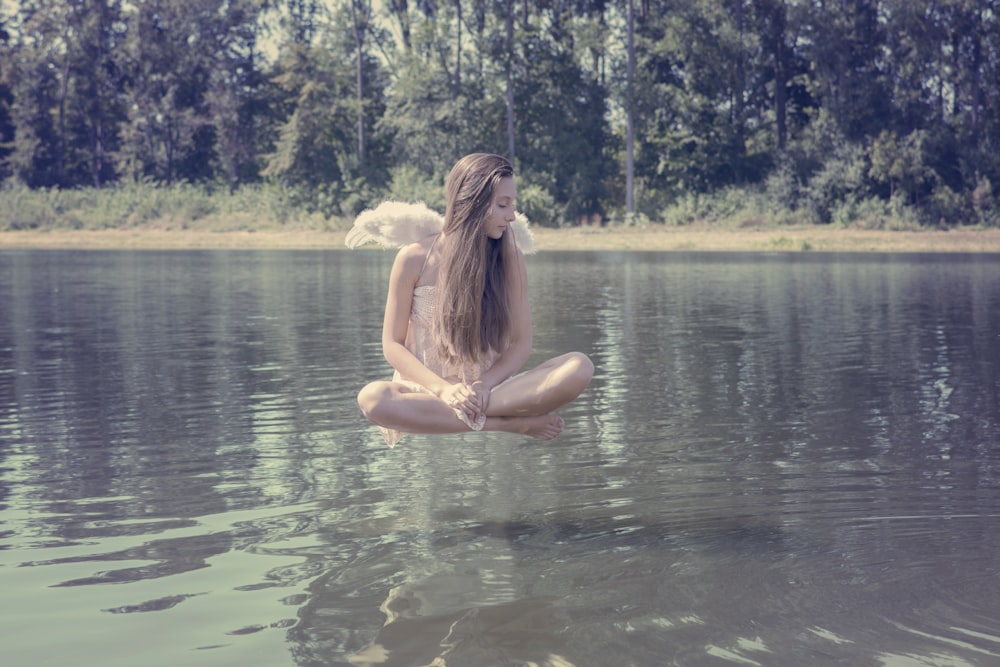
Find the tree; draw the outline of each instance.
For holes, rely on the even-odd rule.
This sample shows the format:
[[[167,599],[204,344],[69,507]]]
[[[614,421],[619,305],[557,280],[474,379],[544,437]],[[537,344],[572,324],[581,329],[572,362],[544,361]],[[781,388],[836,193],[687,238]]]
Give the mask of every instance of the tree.
[[[283,0],[280,4],[284,4],[287,9],[287,18],[285,22],[285,28],[291,44],[300,44],[307,45],[311,44],[317,31],[317,18],[319,14],[318,0]]]
[[[349,0],[349,6],[355,51],[356,94],[357,112],[357,157],[358,163],[363,170],[366,161],[365,150],[365,81],[364,76],[365,62],[365,49],[372,16],[372,5],[371,0]]]
[[[457,2],[411,7],[405,20],[397,14],[396,21],[410,26],[409,41],[393,51],[390,66],[393,75],[388,91],[388,109],[380,124],[381,129],[393,138],[393,163],[426,174],[429,181],[439,181],[458,157],[471,150],[487,150],[502,153],[506,142],[497,138],[503,136],[504,87],[493,85],[494,80],[504,81],[506,54],[502,9],[507,5],[498,3],[496,12],[490,11],[491,3],[478,0],[462,8]]]
[[[22,0],[19,7],[16,35],[6,71],[13,97],[10,112],[14,135],[6,161],[7,168],[14,177],[32,187],[50,187],[64,184],[65,100],[67,93],[70,58],[65,38],[69,23],[68,13],[71,7],[53,0]]]
[[[506,56],[504,65],[505,83],[506,127],[508,158],[514,163],[516,154],[515,126],[516,122],[514,100],[514,56],[515,52],[514,41],[514,7],[513,0],[507,0],[505,4],[504,20],[506,40]]]
[[[6,179],[10,174],[7,168],[7,162],[15,132],[15,128],[11,114],[11,107],[14,99],[11,82],[12,73],[8,67],[12,59],[12,50],[10,42],[10,36],[6,28],[7,19],[0,14],[0,181]]]
[[[529,24],[517,38],[524,52],[520,61],[523,68],[515,78],[520,93],[516,107],[518,145],[522,146],[519,163],[528,180],[541,186],[551,194],[560,207],[551,222],[574,223],[602,218],[607,194],[606,187],[611,171],[609,156],[610,133],[607,119],[608,93],[595,76],[584,69],[577,58],[572,39],[571,20],[556,6],[539,13],[537,26]]]
[[[121,76],[118,50],[124,37],[121,6],[119,0],[93,0],[89,6],[84,6],[79,19],[79,49],[81,57],[75,61],[74,67],[79,99],[75,121],[87,138],[90,184],[97,187],[117,179],[112,157],[119,144],[118,128],[124,117],[124,101],[120,93]]]
[[[878,182],[887,184],[890,189],[890,200],[900,194],[910,203],[918,204],[921,197],[929,194],[933,181],[934,172],[926,166],[924,157],[927,134],[924,130],[918,130],[900,138],[893,132],[885,130],[874,140],[870,153],[870,175]]]
[[[880,21],[878,0],[826,0],[809,6],[803,35],[808,41],[808,57],[814,73],[812,94],[831,114],[849,141],[863,141],[878,134],[885,119],[891,116],[891,100],[885,78],[883,51],[885,47],[885,30]]]
[[[129,32],[124,51],[125,89],[129,103],[127,120],[123,128],[123,145],[118,155],[119,167],[123,174],[135,179],[149,179],[169,183],[181,179],[203,181],[209,178],[214,135],[204,96],[211,70],[205,58],[212,46],[203,39],[201,18],[210,21],[208,4],[197,0],[146,0],[135,5],[129,13]]]
[[[385,116],[384,81],[377,61],[362,51],[361,58],[364,99],[358,101],[357,44],[350,6],[341,6],[336,14],[319,24],[313,46],[293,42],[282,46],[282,54],[271,74],[282,95],[284,110],[273,148],[264,156],[265,165],[262,175],[303,191],[303,198],[327,213],[354,214],[375,198],[374,189],[385,185],[385,140],[358,135],[359,127],[374,127],[377,119]],[[366,162],[361,164],[359,149],[365,150]]]
[[[761,158],[765,144],[756,135],[764,131],[768,97],[761,77],[763,59],[759,38],[747,27],[752,23],[742,0],[726,5],[699,0],[682,0],[661,14],[651,13],[640,28],[638,89],[644,91],[642,100],[636,102],[644,119],[641,131],[647,154],[638,161],[647,183],[655,176],[664,181],[660,189],[705,191],[731,184],[759,180],[766,169]]]
[[[784,0],[755,0],[755,12],[758,21],[762,48],[764,52],[763,63],[769,63],[770,72],[766,72],[768,65],[764,64],[763,78],[771,80],[773,88],[774,139],[777,151],[784,151],[787,146],[788,136],[788,91],[789,79],[794,75],[792,59],[793,48],[789,45],[787,8]]]
[[[265,106],[262,99],[263,77],[258,62],[257,42],[260,29],[259,17],[264,3],[260,0],[229,0],[228,11],[223,14],[218,13],[202,26],[204,38],[212,45],[207,51],[209,69],[204,96],[206,112],[213,126],[216,143],[215,155],[221,172],[219,176],[234,190],[240,183],[257,180],[260,167],[257,151],[257,131]]]
[[[337,58],[334,50],[319,47],[311,48],[299,45],[286,53],[278,64],[274,79],[288,97],[289,114],[279,129],[279,136],[273,152],[269,154],[262,174],[288,184],[316,188],[341,179],[345,147],[353,144],[350,139],[354,121],[353,105],[344,102],[353,99],[353,80],[343,74],[352,70],[342,66],[350,63]]]
[[[635,21],[633,0],[626,0],[627,4],[626,44],[627,54],[627,73],[625,101],[626,111],[626,191],[625,200],[626,214],[630,216],[635,213],[634,173],[635,115],[634,93],[635,83]]]
[[[925,219],[993,219],[993,183],[1000,183],[1000,16],[996,0],[526,0],[128,0],[16,0],[16,13],[0,22],[0,175],[36,187],[100,186],[131,178],[170,183],[180,180],[234,188],[262,177],[283,182],[306,203],[329,213],[346,213],[393,192],[438,192],[444,175],[460,154],[476,150],[507,153],[523,178],[523,200],[539,221],[563,224],[625,212],[656,218],[680,196],[766,183],[789,208],[801,206],[812,220],[837,221],[868,196],[922,210]],[[262,34],[278,16],[274,58],[261,59]]]

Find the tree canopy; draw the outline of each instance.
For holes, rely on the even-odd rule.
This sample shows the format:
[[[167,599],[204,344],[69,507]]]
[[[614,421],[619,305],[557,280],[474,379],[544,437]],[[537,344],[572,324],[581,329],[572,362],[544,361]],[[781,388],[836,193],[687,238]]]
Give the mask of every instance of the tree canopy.
[[[0,25],[0,179],[34,188],[106,187],[125,182],[190,183],[234,189],[263,181],[277,181],[297,193],[303,204],[330,215],[351,215],[387,196],[439,202],[442,179],[456,158],[474,150],[511,156],[521,178],[521,207],[539,224],[575,224],[637,215],[653,220],[681,197],[738,187],[756,189],[806,221],[830,223],[866,202],[914,211],[924,224],[1000,224],[1000,206],[992,191],[1000,181],[1000,17],[994,0],[308,0],[10,0]]]

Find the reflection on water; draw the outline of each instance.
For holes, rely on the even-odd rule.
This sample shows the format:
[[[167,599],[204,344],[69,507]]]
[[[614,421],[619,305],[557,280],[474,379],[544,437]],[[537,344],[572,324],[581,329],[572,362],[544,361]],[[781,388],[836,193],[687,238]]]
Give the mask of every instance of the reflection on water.
[[[377,337],[391,253],[359,252],[0,252],[0,584],[7,665],[116,665],[574,665],[992,665],[1000,663],[1000,496],[1000,257],[544,253],[529,260],[538,359],[575,348],[590,353],[598,370],[588,393],[564,411],[568,429],[556,442],[541,443],[495,434],[412,438],[390,451],[358,415],[352,396],[365,380],[388,375]]]

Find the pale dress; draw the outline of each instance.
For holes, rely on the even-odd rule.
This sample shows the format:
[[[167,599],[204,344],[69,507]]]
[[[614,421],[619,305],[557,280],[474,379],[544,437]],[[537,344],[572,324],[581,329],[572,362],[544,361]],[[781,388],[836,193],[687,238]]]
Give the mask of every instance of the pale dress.
[[[408,328],[404,346],[424,365],[439,376],[448,380],[470,383],[482,376],[495,362],[498,356],[493,350],[479,363],[448,364],[443,361],[432,336],[432,322],[436,307],[436,288],[433,284],[415,286]],[[420,384],[405,377],[397,369],[393,376],[393,382],[401,384],[414,391],[431,394],[431,392]],[[487,418],[483,414],[474,421],[469,419],[463,411],[455,409],[456,416],[473,431],[481,431]],[[400,441],[404,433],[398,430],[378,427],[387,445],[392,448]]]

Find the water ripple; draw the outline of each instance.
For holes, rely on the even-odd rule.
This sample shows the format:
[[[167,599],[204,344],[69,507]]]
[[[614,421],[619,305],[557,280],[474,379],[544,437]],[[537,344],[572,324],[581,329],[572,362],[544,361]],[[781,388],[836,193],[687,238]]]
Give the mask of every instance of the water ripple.
[[[1000,653],[1000,545],[997,482],[1000,265],[984,260],[923,263],[917,260],[579,253],[531,258],[537,359],[572,348],[591,353],[598,371],[587,393],[562,413],[568,426],[559,440],[542,444],[490,433],[451,437],[413,436],[391,451],[359,416],[353,397],[362,380],[389,375],[376,338],[390,253],[31,254],[0,255],[12,280],[0,286],[8,316],[0,320],[0,579],[5,595],[5,656],[21,664],[64,663],[84,654],[104,665],[297,664],[608,665],[993,665]]]

